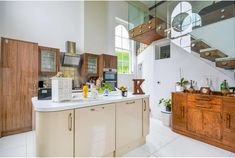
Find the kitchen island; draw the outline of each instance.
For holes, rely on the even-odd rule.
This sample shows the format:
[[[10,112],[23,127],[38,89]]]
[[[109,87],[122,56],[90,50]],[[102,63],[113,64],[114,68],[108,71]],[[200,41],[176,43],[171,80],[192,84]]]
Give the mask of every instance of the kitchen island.
[[[36,152],[37,156],[41,156],[86,157],[117,156],[121,156],[131,150],[145,143],[145,138],[149,132],[149,95],[133,95],[129,92],[128,97],[124,97],[117,95],[112,95],[107,97],[103,96],[99,96],[97,99],[87,98],[85,99],[78,95],[75,95],[71,101],[56,103],[49,100],[38,100],[36,97],[32,98],[33,107],[36,113],[35,119],[36,129]]]

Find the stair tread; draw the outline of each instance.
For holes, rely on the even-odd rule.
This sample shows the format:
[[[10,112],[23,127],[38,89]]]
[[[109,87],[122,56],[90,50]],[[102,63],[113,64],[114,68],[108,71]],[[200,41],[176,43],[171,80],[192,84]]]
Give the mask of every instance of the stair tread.
[[[206,49],[200,50],[200,57],[207,59],[213,62],[218,58],[223,58],[227,57],[227,55],[220,51],[220,50],[212,48],[208,48]]]
[[[191,42],[191,50],[193,50],[195,52],[200,53],[200,50],[210,48],[212,48],[202,40],[201,39],[197,39],[192,41]]]
[[[231,57],[227,58],[216,59],[216,67],[218,67],[226,69],[235,69],[235,58],[229,58]]]

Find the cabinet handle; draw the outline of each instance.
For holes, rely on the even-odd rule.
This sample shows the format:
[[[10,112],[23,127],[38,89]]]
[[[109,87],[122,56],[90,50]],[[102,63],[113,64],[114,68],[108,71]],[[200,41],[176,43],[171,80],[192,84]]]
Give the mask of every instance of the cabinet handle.
[[[183,119],[184,117],[184,112],[185,114],[184,110],[184,106],[182,106],[181,109],[181,115]]]
[[[130,102],[126,102],[126,104],[134,104],[136,102],[134,101]]]
[[[228,114],[226,114],[226,126],[229,130],[231,126],[231,116],[228,112]]]
[[[90,108],[90,111],[94,111],[96,110],[92,108],[91,110]]]
[[[144,99],[144,110],[145,112],[147,108],[146,105],[146,101]]]
[[[36,85],[37,87],[36,82],[37,81],[34,81],[33,86],[33,90],[36,94],[37,89]]]
[[[70,113],[68,117],[68,130],[71,131],[72,131],[72,113]]]

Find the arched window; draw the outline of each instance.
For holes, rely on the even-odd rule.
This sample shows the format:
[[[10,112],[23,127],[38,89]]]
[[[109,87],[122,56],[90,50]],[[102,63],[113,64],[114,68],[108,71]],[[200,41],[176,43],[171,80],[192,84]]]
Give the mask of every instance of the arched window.
[[[127,30],[123,25],[119,25],[115,27],[115,52],[117,56],[118,60],[118,73],[121,74],[127,74],[131,72],[131,60],[132,54],[131,47],[132,49],[131,41],[129,39],[129,35]]]

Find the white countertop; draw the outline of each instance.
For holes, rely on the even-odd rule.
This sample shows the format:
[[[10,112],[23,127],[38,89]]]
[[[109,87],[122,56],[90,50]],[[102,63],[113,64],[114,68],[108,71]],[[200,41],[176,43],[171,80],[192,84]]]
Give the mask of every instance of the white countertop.
[[[106,96],[98,95],[100,96],[96,99],[93,99],[89,97],[88,98],[84,98],[80,95],[83,95],[78,93],[77,94],[73,94],[73,99],[70,101],[58,102],[54,102],[51,100],[38,100],[37,97],[33,97],[32,100],[33,107],[35,111],[42,112],[49,112],[66,110],[80,108],[88,107],[105,104],[113,103],[131,100],[145,98],[150,96],[148,95],[132,95],[132,93],[128,93],[128,96],[126,97],[122,97],[121,95],[113,94]]]

